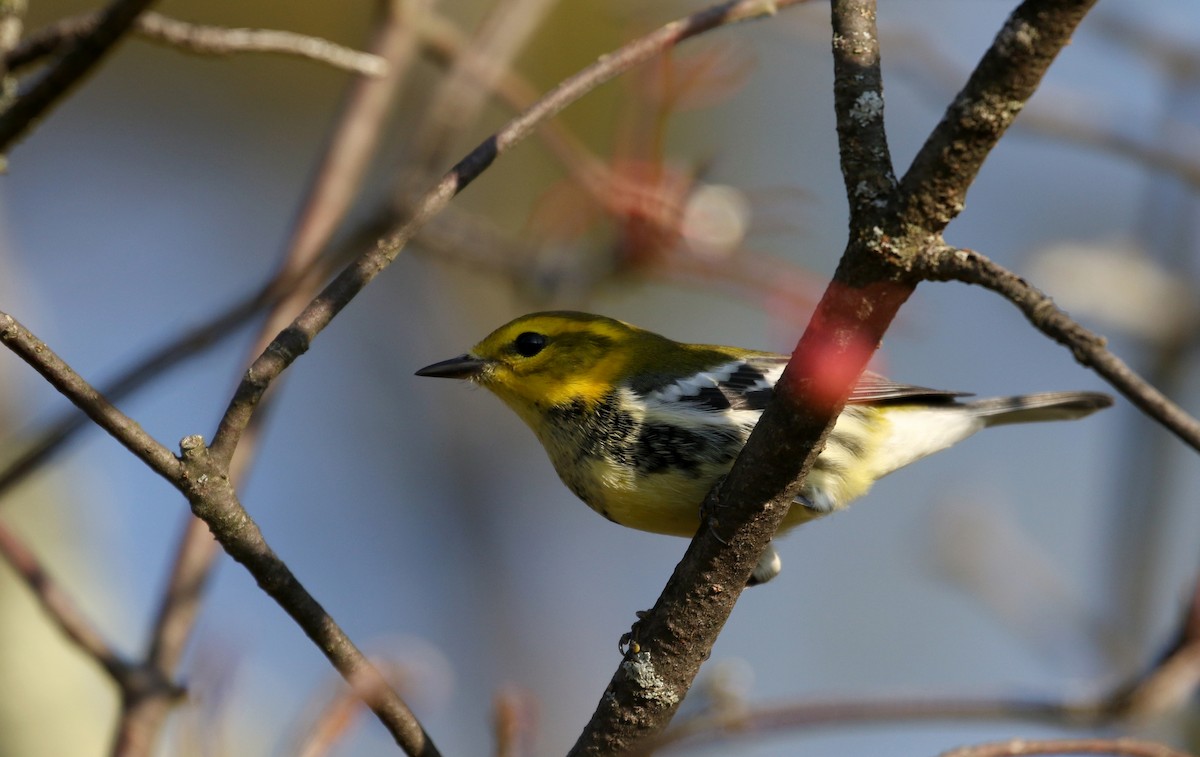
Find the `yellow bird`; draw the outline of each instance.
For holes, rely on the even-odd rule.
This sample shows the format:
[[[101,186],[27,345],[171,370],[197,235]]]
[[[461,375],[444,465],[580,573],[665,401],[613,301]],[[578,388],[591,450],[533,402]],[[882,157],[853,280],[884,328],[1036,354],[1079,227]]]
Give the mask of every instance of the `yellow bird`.
[[[645,531],[691,537],[699,526],[699,507],[714,481],[728,471],[770,398],[789,356],[733,347],[681,343],[617,320],[587,313],[560,311],[523,315],[493,332],[466,354],[424,367],[416,375],[470,380],[494,392],[528,424],[542,444],[562,481],[591,508],[617,524]],[[896,383],[867,371],[853,391],[781,530],[786,530],[844,507],[867,492],[878,478],[965,439],[981,429],[1004,424],[1081,418],[1113,403],[1104,393],[1072,391],[961,401],[965,394]],[[779,573],[782,563],[773,548],[768,548],[751,577],[751,583],[764,583]]]

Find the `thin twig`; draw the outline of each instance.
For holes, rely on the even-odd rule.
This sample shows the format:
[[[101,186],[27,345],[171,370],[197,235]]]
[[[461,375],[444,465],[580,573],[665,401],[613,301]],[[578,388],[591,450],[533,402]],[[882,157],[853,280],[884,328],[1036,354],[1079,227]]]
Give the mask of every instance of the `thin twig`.
[[[1093,369],[1145,413],[1156,420],[1191,447],[1200,451],[1200,422],[1143,379],[1123,361],[1108,350],[1104,339],[1085,328],[1056,306],[1051,299],[1016,275],[978,252],[942,246],[930,249],[927,254],[914,261],[912,271],[927,280],[955,280],[984,287],[999,294],[1014,304],[1038,330],[1070,349],[1078,362]]]
[[[939,757],[1020,757],[1030,755],[1096,754],[1124,757],[1194,757],[1188,753],[1175,749],[1164,744],[1142,740],[1121,738],[1115,739],[1084,738],[1080,739],[1014,740],[962,747],[944,752]]]
[[[854,3],[852,8],[835,12],[832,39],[835,81],[834,90],[841,165],[847,196],[851,202],[851,226],[861,228],[874,225],[865,218],[880,214],[897,186],[884,127],[884,101],[874,3]]]
[[[94,67],[105,54],[127,33],[139,14],[152,4],[155,0],[116,0],[101,13],[98,22],[91,32],[78,37],[71,48],[47,71],[29,91],[17,97],[7,109],[0,114],[0,153],[6,152],[17,138],[23,134]]]
[[[628,652],[570,755],[595,755],[639,751],[667,725],[693,682],[757,562],[794,501],[850,391],[882,335],[915,285],[895,262],[864,242],[870,236],[853,234],[834,279],[826,291],[762,415],[726,478],[710,491],[702,511],[718,514],[705,520],[652,610],[639,616]],[[832,6],[833,29],[854,29],[854,45],[834,44],[835,78],[855,68],[870,92],[880,73],[862,70],[879,66],[873,0],[835,0]],[[835,96],[843,158],[850,173],[877,168],[887,151],[859,150],[882,134],[882,111],[866,119],[853,117],[858,96]],[[856,182],[846,181],[849,193]]]
[[[1080,703],[1013,699],[923,698],[906,696],[891,698],[849,700],[817,700],[762,707],[747,707],[728,712],[719,710],[697,714],[667,730],[647,748],[646,753],[711,744],[722,738],[742,738],[768,735],[774,732],[860,726],[867,723],[898,722],[909,724],[921,721],[976,721],[1017,720],[1080,728],[1109,722],[1122,713],[1114,701],[1107,699]]]
[[[209,55],[220,55],[236,53],[269,53],[295,55],[369,77],[383,77],[387,72],[387,63],[380,55],[362,52],[319,38],[283,30],[216,27],[185,22],[155,13],[147,13],[140,18],[135,26],[135,32],[149,39],[171,45],[187,52]]]
[[[115,407],[42,342],[9,314],[0,312],[0,341],[34,369],[97,424],[157,473],[172,483],[177,482],[182,472],[176,457],[146,432],[138,424]]]
[[[186,52],[202,55],[225,55],[241,53],[260,53],[293,55],[364,75],[378,77],[387,73],[387,62],[378,55],[358,51],[321,38],[280,30],[218,27],[182,21],[158,13],[148,12],[141,15],[134,23],[132,31],[147,40],[168,45]],[[4,62],[14,70],[25,67],[68,47],[95,29],[100,20],[99,14],[88,13],[60,20],[31,34],[3,58]]]
[[[293,362],[308,349],[311,342],[356,295],[395,259],[420,227],[485,170],[500,155],[527,137],[537,126],[604,82],[686,39],[720,26],[764,14],[775,8],[795,4],[801,0],[742,0],[715,6],[670,23],[608,55],[558,85],[529,110],[512,121],[466,156],[415,204],[412,218],[344,269],[300,315],[284,330],[248,369],[219,426],[212,443],[212,452],[220,460],[229,460],[257,404],[269,385]]]
[[[240,502],[229,478],[227,463],[214,459],[200,436],[190,436],[181,441],[183,474],[178,484],[189,501],[196,516],[207,523],[228,554],[244,566],[254,576],[260,587],[286,611],[322,652],[334,667],[359,694],[410,757],[436,757],[440,754],[407,705],[320,604],[303,586],[292,572],[267,543],[261,531]]]
[[[481,60],[466,57],[471,41],[452,21],[431,12],[424,17],[419,29],[422,54],[432,61],[448,67],[463,64],[463,70],[472,74],[478,84],[489,81],[496,98],[518,114],[532,107],[538,99],[538,91],[527,81],[510,68],[489,71],[481,68]],[[539,136],[549,150],[582,186],[600,200],[604,200],[604,188],[610,186],[609,169],[575,134],[555,120],[548,120],[538,125]]]

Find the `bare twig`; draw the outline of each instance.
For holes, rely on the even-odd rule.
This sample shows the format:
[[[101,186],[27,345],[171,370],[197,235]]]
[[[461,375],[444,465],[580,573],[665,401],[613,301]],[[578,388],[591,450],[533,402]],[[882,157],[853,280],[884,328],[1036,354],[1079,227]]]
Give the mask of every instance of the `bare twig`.
[[[774,706],[742,708],[731,712],[716,711],[697,714],[666,731],[647,748],[645,753],[664,751],[668,748],[708,745],[721,738],[746,738],[788,730],[851,727],[866,723],[899,722],[910,724],[921,721],[973,721],[1018,720],[1074,727],[1084,727],[1109,722],[1123,712],[1113,700],[1107,699],[1079,703],[1012,699],[923,698],[906,696],[893,698],[849,700],[814,700]]]
[[[185,22],[152,12],[147,12],[138,17],[133,26],[132,32],[151,41],[169,45],[190,53],[205,55],[226,55],[240,53],[261,53],[294,55],[367,76],[383,76],[387,71],[386,61],[378,55],[362,52],[319,38],[282,30],[219,27]],[[100,21],[100,14],[84,14],[60,20],[33,33],[4,57],[4,62],[14,70],[25,67],[74,44],[79,38],[92,33]]]
[[[34,369],[97,424],[157,473],[171,482],[176,482],[181,474],[179,463],[174,455],[114,406],[28,330],[7,313],[0,312],[0,341]]]
[[[387,73],[387,63],[381,56],[362,52],[319,38],[282,30],[215,27],[190,23],[174,19],[155,13],[147,13],[139,19],[134,30],[149,39],[174,46],[188,52],[211,55],[252,52],[294,55],[367,76],[380,77]]]
[[[261,397],[272,382],[310,346],[312,340],[371,280],[390,264],[428,218],[440,211],[451,199],[484,171],[497,157],[527,137],[538,124],[556,114],[594,88],[638,64],[687,39],[717,27],[766,13],[775,8],[801,1],[742,0],[715,6],[664,26],[604,57],[554,88],[534,106],[508,124],[465,157],[415,204],[412,218],[344,269],[247,370],[246,375],[226,412],[211,445],[216,459],[229,460]]]
[[[914,272],[928,280],[955,280],[978,285],[1002,295],[1016,306],[1037,329],[1071,350],[1077,361],[1093,369],[1132,402],[1194,449],[1200,450],[1200,423],[1142,378],[1125,363],[1108,350],[1104,339],[1081,326],[1055,305],[1051,299],[1016,275],[976,251],[941,246],[932,248],[912,264]]]
[[[1193,757],[1190,754],[1156,742],[1132,739],[1083,738],[1083,739],[1014,740],[963,747],[943,752],[941,757],[1019,757],[1029,755],[1097,754],[1125,757]]]
[[[237,301],[202,323],[188,329],[134,362],[100,390],[100,394],[113,403],[132,394],[168,370],[237,334],[237,328],[260,311],[267,304],[279,298],[288,284],[276,279],[257,291]],[[40,430],[32,441],[22,443],[22,452],[0,471],[0,500],[29,474],[41,467],[72,435],[86,424],[88,416],[71,407]]]
[[[531,84],[510,68],[485,70],[480,59],[467,56],[471,40],[448,19],[432,13],[425,16],[419,30],[422,54],[443,66],[463,66],[462,70],[474,76],[478,85],[489,81],[494,96],[516,112],[526,111],[538,100],[538,92]],[[582,141],[557,121],[548,120],[538,125],[539,136],[549,150],[567,169],[575,180],[603,201],[603,188],[609,185],[609,180],[599,178],[608,175],[609,168],[585,146]]]
[[[91,32],[77,38],[74,45],[41,78],[28,92],[18,96],[0,116],[0,153],[6,152],[17,138],[23,134],[63,96],[91,70],[99,61],[128,31],[136,19],[155,0],[115,0],[100,15],[99,21]]]

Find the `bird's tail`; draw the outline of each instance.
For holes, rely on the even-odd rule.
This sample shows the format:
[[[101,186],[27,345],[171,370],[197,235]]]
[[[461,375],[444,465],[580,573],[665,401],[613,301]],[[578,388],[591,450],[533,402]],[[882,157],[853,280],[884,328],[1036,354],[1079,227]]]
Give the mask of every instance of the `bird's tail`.
[[[1111,396],[1100,392],[1061,391],[1006,397],[989,398],[965,403],[987,427],[1015,423],[1079,419],[1111,405],[1113,401]]]

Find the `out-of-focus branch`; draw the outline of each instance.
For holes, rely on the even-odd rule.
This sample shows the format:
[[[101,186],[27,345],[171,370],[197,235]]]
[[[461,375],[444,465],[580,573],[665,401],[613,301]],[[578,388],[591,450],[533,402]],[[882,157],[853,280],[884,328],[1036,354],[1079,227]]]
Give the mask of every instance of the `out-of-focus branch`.
[[[115,407],[99,392],[92,387],[44,343],[7,313],[0,312],[0,341],[34,369],[97,424],[157,473],[174,484],[178,481],[182,471],[175,456],[141,428],[138,424]]]
[[[1059,100],[1034,100],[1020,115],[1014,126],[1024,134],[1052,139],[1092,148],[1098,151],[1129,160],[1141,166],[1174,176],[1200,190],[1200,163],[1192,151],[1159,144],[1121,132],[1115,124],[1107,124],[1105,119],[1090,113],[1073,113]],[[965,75],[957,65],[930,45],[925,35],[903,34],[889,37],[893,59],[899,58],[910,75],[929,98],[941,98],[944,93],[952,92]],[[1195,131],[1196,126],[1164,119],[1164,123],[1181,130],[1188,129]]]
[[[413,217],[344,269],[273,342],[247,371],[212,441],[212,451],[217,459],[229,460],[263,393],[278,376],[308,348],[312,340],[369,282],[390,264],[428,219],[446,206],[454,196],[480,175],[497,157],[527,137],[535,127],[608,80],[680,42],[717,27],[767,13],[800,0],[741,0],[712,7],[669,24],[610,53],[557,86],[526,112],[516,118],[466,156],[413,205]]]
[[[273,305],[259,331],[253,350],[256,355],[313,295],[323,279],[320,256],[360,186],[370,156],[374,154],[385,119],[415,52],[414,17],[418,3],[408,0],[384,0],[371,47],[373,58],[385,63],[386,77],[361,77],[352,82],[344,98],[337,123],[327,139],[319,167],[311,179],[283,251],[275,280],[295,282]],[[170,579],[159,606],[146,663],[167,675],[173,675],[195,622],[202,592],[219,552],[205,521],[189,516],[180,541]],[[172,703],[161,697],[125,702],[118,726],[114,753],[127,757],[150,753]],[[235,489],[243,482],[256,452],[255,436],[248,433],[226,472]],[[255,419],[261,426],[262,412]],[[402,702],[394,710],[402,713]],[[423,732],[415,735],[428,741]],[[406,715],[415,724],[415,716]]]
[[[1157,742],[1133,739],[1082,738],[1078,739],[1014,740],[961,747],[944,752],[940,757],[1018,757],[1032,755],[1065,755],[1078,754],[1109,755],[1115,757],[1193,757],[1187,753]]]
[[[453,146],[458,136],[474,125],[483,106],[532,32],[538,27],[557,0],[502,0],[491,5],[484,20],[474,38],[461,50],[412,136],[415,177],[423,184],[426,176],[443,166],[446,154]],[[401,181],[400,196],[396,198],[398,206],[406,207],[409,181]]]
[[[155,0],[116,0],[101,13],[97,23],[90,33],[79,36],[70,49],[26,92],[16,97],[0,115],[0,154],[6,152],[17,138],[24,133],[95,66],[104,55],[127,33],[139,14],[150,6]]]
[[[1003,296],[1015,305],[1037,329],[1071,350],[1077,361],[1093,369],[1139,408],[1193,448],[1200,451],[1200,423],[1142,378],[1123,361],[1108,350],[1104,339],[1081,326],[1056,306],[1050,298],[1013,273],[975,251],[942,246],[933,248],[913,262],[913,271],[923,278],[931,280],[955,280],[981,286]]]
[[[0,557],[11,566],[30,591],[50,620],[70,642],[104,669],[115,685],[123,701],[137,700],[147,697],[161,698],[172,701],[178,700],[183,694],[182,688],[175,685],[156,668],[131,662],[120,655],[85,616],[71,598],[22,540],[0,523]]]
[[[0,555],[13,569],[39,603],[49,619],[56,625],[66,638],[87,655],[95,660],[118,684],[129,676],[132,666],[120,656],[88,619],[83,614],[75,603],[22,540],[5,526],[0,523]]]
[[[100,390],[100,394],[115,403],[132,394],[168,370],[237,334],[238,328],[269,303],[279,298],[287,284],[275,278],[262,288],[239,300],[205,321],[184,331],[131,364]],[[87,416],[74,408],[70,408],[37,432],[35,438],[22,444],[23,450],[0,471],[0,500],[29,474],[41,467],[70,437],[87,424]]]
[[[971,115],[992,125],[987,131],[964,131],[958,121],[935,132],[926,148],[952,135],[961,140],[944,154],[924,153],[907,180],[894,189],[885,138],[874,3],[867,0],[833,1],[835,101],[842,166],[851,212],[850,239],[834,278],[778,383],[773,397],[727,477],[710,492],[704,510],[718,515],[705,520],[655,606],[636,624],[628,652],[571,755],[624,753],[639,749],[668,723],[716,638],[755,563],[789,509],[848,394],[883,335],[918,280],[906,265],[940,242],[940,231],[958,209],[946,207],[948,198],[964,196],[977,168],[1068,39],[1086,9],[1070,4],[1075,14],[1064,12],[1063,3],[1029,1],[1017,9],[973,76],[965,98],[976,97]]]
[[[261,53],[293,55],[368,76],[383,76],[387,71],[386,61],[378,55],[362,52],[319,38],[281,30],[218,27],[182,21],[155,12],[146,12],[135,20],[132,31],[145,39],[175,47],[186,52],[203,55],[226,55],[240,53]],[[33,33],[3,56],[3,62],[13,70],[20,69],[67,48],[95,30],[101,19],[100,14],[83,14],[58,21]]]
[[[10,99],[15,93],[16,82],[8,76],[10,69],[7,63],[7,59],[10,53],[19,43],[24,24],[24,15],[27,9],[25,0],[1,0],[0,5],[0,112],[6,107]]]
[[[214,459],[200,436],[189,436],[181,442],[183,475],[178,485],[188,499],[196,516],[207,523],[228,554],[244,566],[254,576],[260,587],[290,615],[376,715],[409,757],[436,757],[440,754],[408,706],[320,604],[303,586],[292,572],[267,543],[262,533],[240,502],[229,478],[228,463]]]

